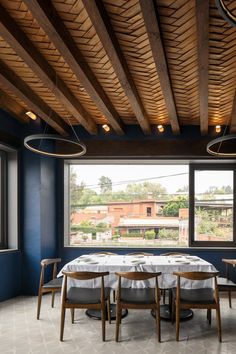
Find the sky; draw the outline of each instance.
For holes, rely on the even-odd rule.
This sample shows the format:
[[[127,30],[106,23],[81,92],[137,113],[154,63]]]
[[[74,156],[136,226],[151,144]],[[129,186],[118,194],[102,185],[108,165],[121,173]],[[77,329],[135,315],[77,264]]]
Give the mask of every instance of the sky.
[[[77,174],[77,183],[85,182],[86,187],[93,189],[98,193],[100,189],[98,183],[101,176],[109,177],[112,181],[112,189],[116,191],[125,189],[128,181],[136,183],[143,183],[142,179],[145,179],[151,182],[159,183],[165,187],[168,193],[174,193],[179,189],[189,184],[188,179],[188,175],[189,165],[135,165],[131,164],[123,165],[91,165],[84,164],[80,165],[72,165]],[[211,186],[215,186],[220,187],[224,185],[232,185],[232,172],[218,171],[200,171],[197,176],[196,183],[196,192],[201,193],[207,190]],[[126,183],[119,183],[125,181]]]

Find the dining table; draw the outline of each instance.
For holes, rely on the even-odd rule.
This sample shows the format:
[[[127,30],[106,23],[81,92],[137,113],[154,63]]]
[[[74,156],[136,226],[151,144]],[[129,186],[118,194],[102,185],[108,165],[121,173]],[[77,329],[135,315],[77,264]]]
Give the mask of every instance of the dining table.
[[[173,273],[177,271],[192,271],[212,272],[217,271],[213,264],[197,256],[191,255],[173,255],[169,256],[165,255],[154,255],[149,256],[139,255],[117,255],[95,254],[84,254],[64,265],[57,277],[63,276],[62,271],[82,271],[101,272],[108,271],[109,275],[104,278],[105,287],[109,287],[114,290],[117,290],[118,278],[115,273],[121,271],[125,272],[129,271],[162,272],[158,279],[160,289],[167,289],[169,290],[175,287],[177,278]],[[96,279],[85,281],[79,281],[70,278],[68,281],[68,290],[70,286],[72,286],[93,288],[100,287],[100,280]],[[201,288],[212,287],[212,280],[207,280],[195,282],[186,279],[181,282],[181,287],[186,288]],[[154,280],[133,282],[124,279],[122,283],[122,287],[135,287],[140,288],[155,287]],[[171,320],[171,313],[170,304],[165,305],[161,305],[161,318],[167,320]],[[193,313],[184,311],[186,312],[182,314],[182,319],[187,319],[192,317]],[[94,316],[92,310],[87,310],[87,315],[91,317],[100,318],[100,314],[96,313]],[[111,316],[113,320],[115,317],[115,309],[113,305]],[[123,317],[128,314],[123,312]]]

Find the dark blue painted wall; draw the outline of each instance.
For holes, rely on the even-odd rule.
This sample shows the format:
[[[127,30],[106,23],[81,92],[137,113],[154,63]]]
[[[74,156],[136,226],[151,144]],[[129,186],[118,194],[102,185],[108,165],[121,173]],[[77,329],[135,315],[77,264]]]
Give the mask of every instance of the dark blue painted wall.
[[[17,148],[19,152],[19,166],[20,170],[19,187],[20,206],[19,215],[20,224],[19,233],[19,242],[20,248],[18,251],[0,252],[0,265],[1,269],[0,276],[0,301],[22,294],[36,294],[38,287],[40,268],[40,260],[43,258],[51,258],[57,256],[56,223],[55,217],[56,197],[55,183],[56,175],[56,163],[54,159],[42,157],[27,150],[22,146],[24,136],[30,134],[37,132],[42,128],[39,122],[23,126],[5,112],[0,110],[0,143],[3,142]]]

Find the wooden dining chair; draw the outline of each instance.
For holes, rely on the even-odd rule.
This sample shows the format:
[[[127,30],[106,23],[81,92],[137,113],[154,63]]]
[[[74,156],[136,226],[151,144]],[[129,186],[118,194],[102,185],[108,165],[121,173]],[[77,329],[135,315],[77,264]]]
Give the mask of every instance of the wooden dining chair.
[[[61,314],[60,333],[60,341],[63,341],[64,328],[65,316],[65,312],[68,307],[71,311],[71,315],[72,323],[74,323],[74,309],[92,309],[101,310],[102,328],[102,340],[105,341],[105,332],[106,310],[107,309],[109,323],[111,323],[110,314],[110,288],[104,288],[104,277],[110,274],[108,272],[78,272],[62,271],[64,276],[64,280],[62,290]],[[68,278],[71,278],[75,280],[85,281],[94,279],[101,278],[101,284],[100,288],[96,288],[80,287],[73,286],[68,289]]]
[[[158,283],[158,278],[161,274],[161,272],[149,273],[151,272],[116,272],[116,274],[119,278],[118,279],[117,298],[116,311],[116,343],[119,339],[119,330],[121,319],[122,309],[151,309],[155,311],[157,329],[159,343],[161,340],[161,335],[160,312],[160,297]],[[131,281],[143,281],[155,278],[155,288],[122,288],[122,278],[127,279]]]
[[[154,256],[154,254],[153,253],[145,252],[132,252],[130,253],[125,254],[128,256]]]
[[[195,272],[174,272],[173,274],[177,276],[177,288],[173,290],[173,301],[172,305],[173,317],[175,312],[176,326],[176,340],[179,341],[180,310],[185,309],[207,309],[207,318],[210,325],[211,323],[211,310],[214,309],[216,310],[218,337],[220,342],[222,341],[221,330],[221,322],[220,309],[218,289],[217,282],[217,276],[220,272],[201,272],[197,271]],[[181,278],[183,278],[194,281],[201,281],[213,278],[214,280],[214,288],[193,288],[189,289],[181,288]]]
[[[236,266],[236,259],[222,259],[222,262],[224,262],[226,271],[225,273],[225,277],[218,277],[217,281],[218,285],[219,292],[227,292],[228,294],[229,303],[229,307],[232,308],[232,305],[231,292],[236,292],[236,283],[234,283],[231,279],[231,275],[230,268],[232,268]]]
[[[39,286],[38,293],[37,314],[37,319],[39,319],[40,315],[42,296],[45,293],[52,293],[52,297],[51,306],[54,307],[54,303],[55,295],[56,292],[60,292],[62,287],[62,277],[58,278],[57,277],[57,264],[62,261],[59,257],[55,259],[43,259],[41,262],[41,268]],[[45,277],[46,269],[50,269],[48,268],[52,268],[48,271],[51,271],[51,280],[45,283]]]

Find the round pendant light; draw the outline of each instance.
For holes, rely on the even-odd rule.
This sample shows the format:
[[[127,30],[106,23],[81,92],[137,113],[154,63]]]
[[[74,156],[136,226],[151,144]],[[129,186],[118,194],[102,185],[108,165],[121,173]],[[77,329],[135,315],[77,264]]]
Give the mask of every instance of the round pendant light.
[[[226,4],[227,1],[223,0],[215,0],[216,4],[217,7],[223,18],[229,23],[233,26],[236,26],[236,17],[229,8]]]
[[[83,156],[86,152],[86,147],[83,143],[78,140],[75,140],[58,135],[54,134],[36,134],[28,136],[24,139],[24,146],[28,149],[36,153],[46,156],[61,158],[73,158]]]
[[[212,155],[220,157],[236,157],[236,134],[232,134],[228,135],[222,136],[211,141],[207,144],[207,152]]]

